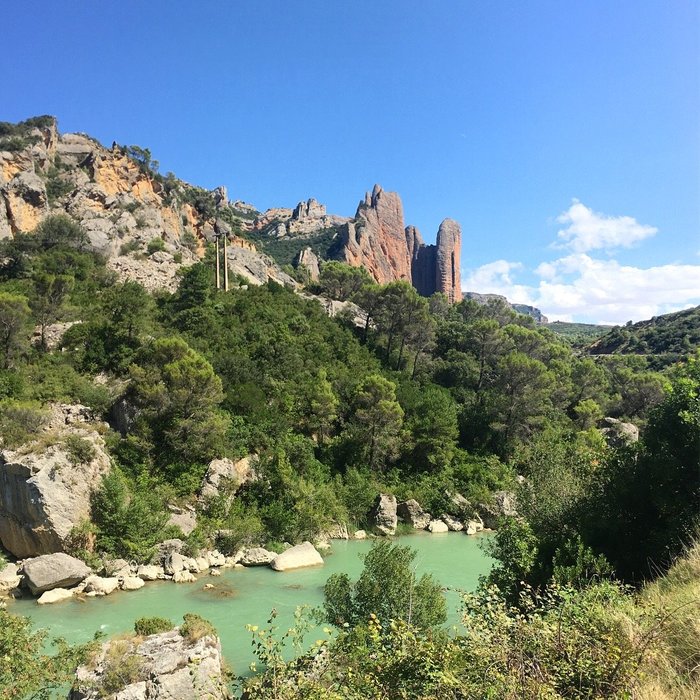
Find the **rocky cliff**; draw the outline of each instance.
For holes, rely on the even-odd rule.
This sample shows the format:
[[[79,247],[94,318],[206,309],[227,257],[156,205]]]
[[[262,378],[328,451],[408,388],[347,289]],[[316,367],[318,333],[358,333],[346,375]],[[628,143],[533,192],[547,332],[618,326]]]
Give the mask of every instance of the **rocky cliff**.
[[[0,544],[18,558],[63,551],[74,527],[89,518],[91,493],[111,467],[99,429],[107,427],[92,421],[89,409],[79,405],[55,404],[50,406],[46,422],[34,441],[16,450],[0,449]]]
[[[380,185],[375,185],[372,194],[368,192],[358,206],[354,220],[345,224],[340,233],[340,240],[334,256],[354,266],[363,265],[378,283],[383,284],[397,280],[407,280],[425,297],[439,291],[445,294],[452,303],[461,300],[460,275],[461,230],[458,223],[450,219],[445,219],[440,226],[435,245],[425,245],[418,229],[413,226],[405,226],[401,199],[396,193],[384,191]]]
[[[91,248],[104,255],[119,278],[138,281],[148,288],[175,288],[179,268],[197,261],[204,253],[204,243],[218,236],[227,236],[229,243],[229,268],[255,285],[271,279],[284,283],[294,283],[272,260],[256,251],[254,244],[235,234],[244,230],[252,217],[249,205],[239,209],[229,203],[225,187],[220,187],[210,192],[190,185],[171,175],[158,175],[157,166],[146,149],[113,145],[108,149],[86,134],[60,134],[54,117],[38,117],[16,125],[0,122],[0,239],[30,232],[49,214],[66,214],[80,223],[87,233]]]

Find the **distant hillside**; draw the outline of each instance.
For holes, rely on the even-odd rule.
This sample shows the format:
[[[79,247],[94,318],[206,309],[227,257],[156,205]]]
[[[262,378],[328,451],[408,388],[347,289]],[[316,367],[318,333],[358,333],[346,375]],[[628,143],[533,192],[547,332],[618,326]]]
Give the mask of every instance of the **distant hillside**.
[[[596,340],[607,333],[611,330],[611,326],[580,323],[566,322],[555,321],[545,326],[558,335],[565,338],[574,345],[587,345]]]
[[[649,320],[614,328],[589,346],[587,352],[594,355],[617,354],[639,354],[653,357],[653,365],[659,367],[670,364],[695,351],[700,347],[700,306],[689,309],[656,317]]]

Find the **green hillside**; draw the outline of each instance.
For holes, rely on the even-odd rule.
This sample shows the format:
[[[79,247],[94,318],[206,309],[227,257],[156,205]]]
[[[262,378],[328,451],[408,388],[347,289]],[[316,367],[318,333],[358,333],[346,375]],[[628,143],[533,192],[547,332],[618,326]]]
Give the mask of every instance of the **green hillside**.
[[[588,353],[594,355],[623,354],[649,355],[653,366],[664,367],[690,355],[700,347],[700,306],[693,308],[657,317],[622,327],[616,327],[590,345],[587,349]]]

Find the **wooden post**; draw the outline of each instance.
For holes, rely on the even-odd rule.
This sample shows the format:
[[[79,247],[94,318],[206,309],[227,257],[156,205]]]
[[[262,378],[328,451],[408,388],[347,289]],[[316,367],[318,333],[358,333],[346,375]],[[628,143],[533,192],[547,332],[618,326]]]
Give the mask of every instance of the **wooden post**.
[[[224,276],[224,290],[229,291],[228,263],[227,258],[227,236],[228,235],[224,234],[223,239],[223,254]]]
[[[216,254],[216,289],[218,290],[220,287],[220,267],[219,244],[219,236],[217,235],[215,236]]]

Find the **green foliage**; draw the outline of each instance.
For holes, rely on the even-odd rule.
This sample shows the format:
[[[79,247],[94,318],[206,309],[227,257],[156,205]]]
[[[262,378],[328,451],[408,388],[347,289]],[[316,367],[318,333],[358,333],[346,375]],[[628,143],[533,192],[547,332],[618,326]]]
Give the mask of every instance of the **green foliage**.
[[[643,354],[649,356],[653,367],[660,369],[691,355],[700,348],[700,306],[660,316],[633,324],[628,324],[624,328],[616,327],[586,349],[593,355],[621,354]]]
[[[329,260],[322,265],[318,282],[316,286],[319,292],[331,298],[343,301],[352,299],[362,288],[373,284],[373,280],[364,267],[354,267],[344,263]]]
[[[54,640],[55,653],[48,654],[46,648],[47,635],[45,631],[33,631],[29,620],[0,609],[0,700],[8,700],[29,697],[45,700],[54,697],[61,687],[72,680],[75,668],[86,659],[93,645],[70,646],[61,640]]]
[[[3,369],[9,369],[28,340],[29,330],[28,325],[30,310],[25,297],[18,295],[0,291],[0,360]]]
[[[140,636],[148,636],[172,630],[175,626],[171,620],[160,617],[143,617],[137,619],[134,624],[134,633]]]
[[[431,576],[426,574],[418,580],[412,568],[416,553],[408,547],[394,544],[387,540],[378,540],[365,557],[363,570],[358,581],[352,583],[346,574],[333,574],[324,585],[324,609],[327,620],[337,626],[348,625],[352,627],[367,624],[372,616],[385,621],[401,620],[420,628],[431,628],[444,623],[446,616],[446,603],[440,587]]]
[[[120,250],[120,255],[127,255],[141,251],[142,247],[141,242],[135,239],[133,239],[121,245]]]
[[[117,693],[126,686],[142,680],[144,673],[144,659],[136,653],[136,648],[133,640],[128,638],[111,640],[102,663],[102,672],[99,686],[94,689],[101,697],[105,698]]]
[[[2,444],[10,448],[14,448],[26,443],[35,437],[46,418],[45,412],[41,410],[41,405],[35,402],[10,399],[0,401],[0,435],[2,439]]]
[[[69,460],[74,466],[83,464],[87,464],[94,459],[96,452],[94,445],[89,441],[77,435],[69,435],[64,440],[63,445],[67,452]]]
[[[155,545],[164,539],[163,532],[169,516],[162,497],[152,484],[143,480],[130,483],[118,467],[114,467],[103,479],[99,489],[94,493],[92,501],[92,519],[97,528],[97,549],[113,555],[146,562],[153,553]]]
[[[148,255],[152,255],[157,252],[165,251],[165,241],[161,238],[157,237],[150,240],[147,246],[147,251]]]
[[[216,635],[216,631],[213,625],[208,621],[196,614],[192,613],[186,613],[183,617],[183,623],[180,627],[180,633],[185,639],[191,643],[195,643],[200,639],[206,636],[212,636]]]

